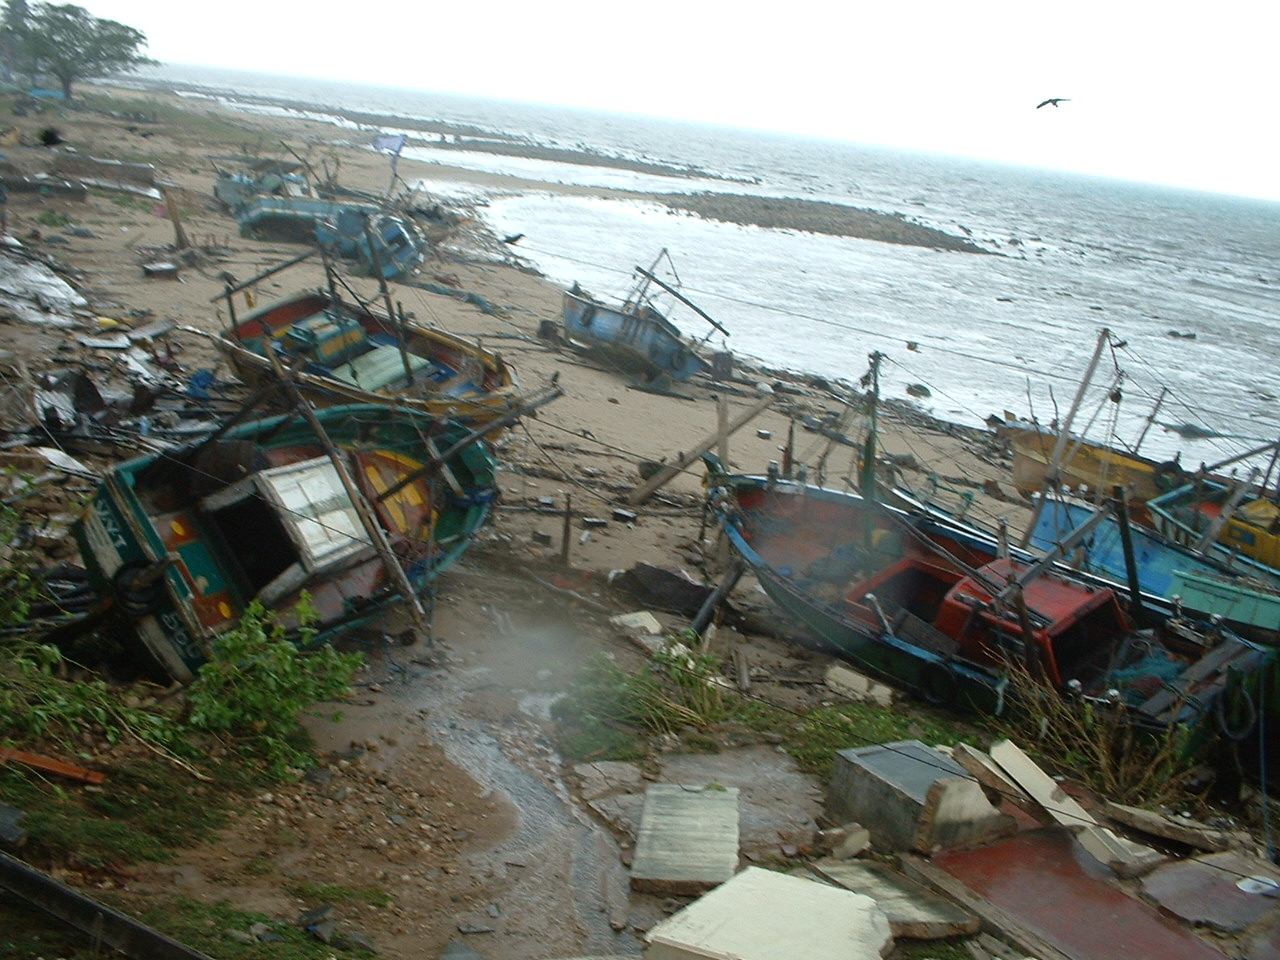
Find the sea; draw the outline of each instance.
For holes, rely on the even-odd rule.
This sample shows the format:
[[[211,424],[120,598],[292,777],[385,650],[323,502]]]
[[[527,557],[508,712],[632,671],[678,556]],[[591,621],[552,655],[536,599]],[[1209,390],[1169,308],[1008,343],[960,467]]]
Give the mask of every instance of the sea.
[[[933,417],[973,427],[1007,414],[1048,424],[1065,417],[1080,393],[1073,429],[1097,441],[1129,446],[1158,461],[1180,454],[1183,465],[1214,464],[1279,438],[1280,203],[857,143],[432,92],[192,67],[164,66],[142,78],[179,84],[183,94],[260,114],[299,115],[333,124],[335,138],[370,147],[376,134],[401,132],[394,118],[428,119],[471,128],[481,145],[464,153],[411,136],[401,155],[439,166],[420,186],[446,203],[470,203],[498,236],[524,235],[511,250],[558,285],[580,284],[598,295],[624,297],[662,249],[668,252],[683,294],[729,332],[727,338],[677,302],[670,316],[688,335],[757,362],[856,386],[879,353],[881,395],[913,402]],[[823,201],[892,214],[970,240],[992,256],[708,220],[645,200],[564,194],[565,184],[653,193],[718,192]],[[485,131],[542,146],[650,164],[642,173],[611,164],[516,157],[483,149]],[[486,190],[449,175],[450,167],[517,175],[530,186]],[[351,110],[378,116],[377,126],[351,118]],[[1080,387],[1095,352],[1098,360],[1087,390]]]

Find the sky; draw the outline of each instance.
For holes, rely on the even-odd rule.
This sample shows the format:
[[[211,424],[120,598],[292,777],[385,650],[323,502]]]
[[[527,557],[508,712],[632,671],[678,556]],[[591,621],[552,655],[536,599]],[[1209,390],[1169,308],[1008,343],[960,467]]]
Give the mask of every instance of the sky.
[[[1197,4],[1140,0],[1046,2],[803,0],[769,4],[702,0],[651,0],[643,5],[576,0],[459,0],[449,3],[391,0],[339,6],[236,0],[198,6],[151,0],[82,0],[93,15],[126,23],[148,35],[148,55],[163,62],[215,66],[624,112],[886,145],[1280,200],[1280,134],[1277,130],[1275,46],[1280,33],[1280,4],[1257,0]],[[1035,105],[1049,97],[1069,98],[1058,107]]]

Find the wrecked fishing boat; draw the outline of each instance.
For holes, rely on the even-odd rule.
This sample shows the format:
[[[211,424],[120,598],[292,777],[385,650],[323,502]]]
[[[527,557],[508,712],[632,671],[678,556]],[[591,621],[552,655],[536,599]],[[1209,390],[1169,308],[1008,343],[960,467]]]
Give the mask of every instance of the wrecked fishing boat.
[[[563,297],[563,329],[571,344],[578,344],[625,372],[639,374],[650,380],[661,375],[680,382],[711,371],[711,364],[697,353],[702,344],[686,337],[650,300],[650,285],[656,285],[690,308],[727,337],[728,331],[653,272],[662,259],[669,257],[665,248],[649,269],[635,267],[640,280],[625,300],[618,306],[610,306],[580,288],[576,283]]]
[[[257,600],[289,631],[305,626],[317,643],[366,621],[402,599],[421,617],[418,595],[465,550],[488,514],[495,492],[495,456],[474,430],[421,412],[366,405],[339,406],[317,411],[302,405],[289,414],[237,424],[233,420],[205,440],[119,464],[108,473],[72,530],[95,589],[126,617],[150,655],[174,680],[189,681],[205,660],[217,635],[235,626],[248,606]],[[316,618],[308,622],[303,611],[310,607]]]
[[[1128,523],[1118,512],[1106,518],[1091,534],[1070,551],[1064,560],[1074,569],[1090,572],[1123,583],[1130,577],[1125,545],[1133,558],[1133,571],[1141,590],[1171,602],[1177,597],[1184,608],[1202,616],[1216,616],[1225,620],[1233,629],[1263,644],[1274,644],[1280,632],[1280,571],[1247,556],[1197,551],[1177,540],[1169,540],[1149,528]],[[1052,551],[1098,512],[1093,505],[1071,498],[1047,497],[1030,532],[1029,545],[1040,550]]]
[[[328,288],[297,292],[236,317],[232,295],[252,285],[257,279],[226,290],[225,297],[231,321],[216,342],[239,378],[251,386],[275,379],[274,361],[290,368],[292,381],[317,404],[348,403],[391,403],[477,426],[511,414],[529,399],[521,393],[512,369],[501,357],[448,332],[419,325],[403,315],[377,312],[363,301],[341,299],[333,282]]]
[[[1123,703],[1133,724],[1158,731],[1174,724],[1196,726],[1219,705],[1249,699],[1262,671],[1276,673],[1276,650],[1260,647],[1219,626],[1172,613],[1148,611],[1147,622],[1136,628],[1114,588],[1077,579],[1048,558],[1009,555],[986,533],[930,512],[908,512],[859,494],[831,490],[775,476],[727,474],[715,458],[707,456],[711,504],[731,544],[775,604],[840,654],[871,672],[911,690],[931,704],[994,712],[1002,710],[1011,672],[1024,671],[1066,696],[1106,705]],[[1274,699],[1274,675],[1265,688]]]
[[[334,256],[354,264],[357,273],[389,279],[411,273],[424,259],[428,244],[415,224],[408,218],[367,203],[296,196],[256,195],[232,210],[243,236],[300,243],[316,243]]]

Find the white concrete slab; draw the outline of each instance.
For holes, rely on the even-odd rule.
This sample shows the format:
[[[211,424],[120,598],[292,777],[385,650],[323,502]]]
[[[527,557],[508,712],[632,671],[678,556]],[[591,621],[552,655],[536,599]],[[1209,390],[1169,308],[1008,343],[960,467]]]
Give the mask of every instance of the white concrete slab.
[[[645,937],[644,960],[705,960],[710,957],[743,960],[878,960],[894,948],[888,918],[870,897],[811,880],[750,867],[651,929]]]

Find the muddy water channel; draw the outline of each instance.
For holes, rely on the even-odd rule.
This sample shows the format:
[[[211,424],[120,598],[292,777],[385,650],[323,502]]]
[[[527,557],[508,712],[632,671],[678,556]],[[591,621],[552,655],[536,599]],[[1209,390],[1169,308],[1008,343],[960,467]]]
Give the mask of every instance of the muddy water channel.
[[[376,692],[377,708],[343,723],[342,736],[372,736],[391,725],[404,731],[399,748],[389,748],[381,759],[389,770],[411,759],[405,754],[413,740],[425,738],[442,750],[449,763],[431,775],[473,780],[472,803],[495,811],[467,837],[456,880],[468,882],[467,896],[455,894],[446,918],[455,930],[442,930],[487,958],[544,958],[589,955],[640,955],[643,933],[686,901],[630,892],[627,866],[648,782],[655,780],[700,786],[712,783],[739,788],[742,849],[745,859],[763,861],[811,838],[820,805],[820,788],[773,745],[743,742],[709,755],[662,751],[644,765],[605,763],[578,765],[564,763],[554,749],[550,709],[590,658],[606,653],[631,670],[644,668],[644,656],[610,629],[605,617],[481,582],[477,577],[434,611],[435,643],[389,651],[373,663],[368,682]]]

